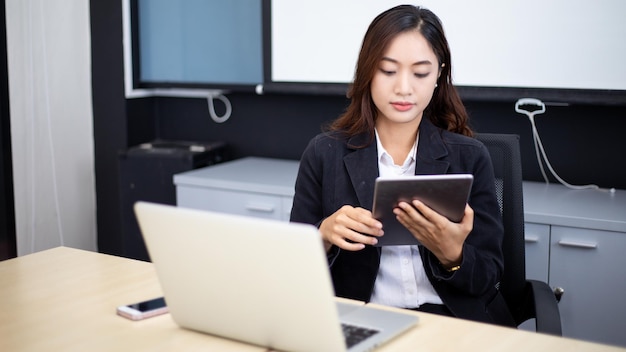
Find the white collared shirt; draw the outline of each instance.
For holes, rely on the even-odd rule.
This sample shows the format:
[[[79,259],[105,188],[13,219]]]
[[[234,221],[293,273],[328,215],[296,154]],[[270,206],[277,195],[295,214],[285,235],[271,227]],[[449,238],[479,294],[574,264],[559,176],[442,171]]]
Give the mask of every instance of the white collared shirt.
[[[406,245],[402,246],[384,246],[381,250],[380,264],[372,295],[370,301],[374,303],[403,308],[416,308],[425,303],[439,304],[443,303],[427,277],[422,262],[420,253],[417,245]],[[414,175],[416,166],[416,156],[419,134],[412,148],[401,166],[395,165],[392,158],[383,147],[376,130],[376,136],[378,155],[379,176],[384,177],[393,176]]]

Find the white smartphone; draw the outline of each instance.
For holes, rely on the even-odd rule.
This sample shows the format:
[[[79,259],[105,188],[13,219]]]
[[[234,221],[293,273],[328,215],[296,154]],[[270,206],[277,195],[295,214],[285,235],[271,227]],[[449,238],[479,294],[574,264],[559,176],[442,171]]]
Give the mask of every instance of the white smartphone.
[[[165,301],[164,297],[156,298],[136,303],[117,307],[117,314],[126,318],[133,320],[140,320],[159,315],[164,314],[168,312],[168,308]]]

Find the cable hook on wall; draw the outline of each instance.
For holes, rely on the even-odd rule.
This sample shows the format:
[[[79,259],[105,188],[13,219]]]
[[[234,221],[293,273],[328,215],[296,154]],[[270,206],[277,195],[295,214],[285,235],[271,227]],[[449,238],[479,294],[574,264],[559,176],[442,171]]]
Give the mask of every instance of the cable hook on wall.
[[[546,111],[545,105],[541,100],[533,98],[521,98],[515,104],[515,111],[522,114],[525,114],[528,118],[531,124],[532,129],[534,146],[538,163],[543,177],[546,183],[550,183],[543,166],[542,158],[551,173],[560,183],[569,188],[574,189],[599,189],[599,186],[594,184],[578,186],[569,184],[560,177],[556,173],[549,161],[540,138],[534,119],[535,115],[541,114]],[[534,110],[528,110],[521,107],[523,106],[535,106],[539,108]]]
[[[208,104],[208,108],[209,114],[213,121],[217,123],[223,123],[229,119],[232,112],[232,106],[228,98],[219,92],[218,94],[210,94],[207,96]],[[220,100],[225,106],[225,113],[221,116],[217,115],[214,104],[214,99]]]
[[[209,90],[189,89],[172,88],[168,89],[148,89],[134,90],[132,95],[127,95],[127,98],[137,98],[150,96],[171,97],[194,98],[205,98],[208,102],[208,111],[212,120],[217,123],[222,123],[226,121],[230,118],[232,111],[232,106],[230,101],[224,94],[225,92],[221,90]],[[220,100],[225,105],[225,111],[223,115],[218,115],[215,109],[214,99]]]

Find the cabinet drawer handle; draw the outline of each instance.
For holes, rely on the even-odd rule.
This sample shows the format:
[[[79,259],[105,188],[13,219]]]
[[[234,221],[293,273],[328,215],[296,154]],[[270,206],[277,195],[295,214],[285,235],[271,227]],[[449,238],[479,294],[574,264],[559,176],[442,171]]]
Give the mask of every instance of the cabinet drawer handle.
[[[270,213],[274,212],[275,208],[273,205],[269,204],[252,203],[248,203],[245,207],[247,210],[252,211],[259,212]]]
[[[560,301],[564,293],[564,289],[560,287],[555,287],[553,291],[557,302],[561,302]]]
[[[535,243],[539,242],[539,237],[537,236],[525,236],[524,240],[525,240],[526,243]]]
[[[565,240],[560,240],[558,243],[559,245],[567,247],[581,248],[586,249],[593,249],[597,248],[597,244],[595,243],[582,242]]]

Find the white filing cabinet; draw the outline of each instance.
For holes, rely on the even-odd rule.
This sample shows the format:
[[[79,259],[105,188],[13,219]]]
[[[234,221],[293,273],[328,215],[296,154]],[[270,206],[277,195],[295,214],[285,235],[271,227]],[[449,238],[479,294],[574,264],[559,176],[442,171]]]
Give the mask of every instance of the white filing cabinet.
[[[525,225],[525,239],[526,243],[525,248],[526,270],[526,277],[529,279],[533,279],[545,282],[549,282],[549,278],[550,242],[550,225],[530,223],[526,222]]]
[[[526,229],[526,259],[527,277],[547,281],[552,288],[563,288],[564,293],[559,304],[564,336],[626,347],[626,274],[626,191],[618,190],[614,193],[596,190],[571,190],[559,184],[524,182],[524,202]]]
[[[252,157],[248,157],[174,175],[174,182],[176,189],[177,206],[223,212],[243,215],[288,221],[293,201],[295,181],[299,165],[297,161]]]

